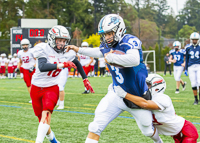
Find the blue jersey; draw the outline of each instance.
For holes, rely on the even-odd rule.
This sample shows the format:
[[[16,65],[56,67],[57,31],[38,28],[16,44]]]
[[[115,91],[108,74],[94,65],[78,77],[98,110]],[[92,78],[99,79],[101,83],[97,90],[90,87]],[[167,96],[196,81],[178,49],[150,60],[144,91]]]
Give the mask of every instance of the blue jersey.
[[[174,63],[174,66],[182,66],[180,65],[184,63],[185,50],[183,49],[178,50],[180,51],[175,51],[174,48],[172,52],[172,49],[170,54],[172,55],[173,59],[177,60],[176,61],[176,63]]]
[[[186,49],[186,69],[190,66],[194,64],[200,64],[200,46],[198,45],[195,47],[192,45]]]
[[[126,34],[114,47],[110,48],[108,48],[106,44],[102,42],[100,46],[100,49],[103,55],[111,50],[118,50],[124,52],[125,54],[127,50],[132,49],[137,49],[139,50],[140,58],[140,63],[139,65],[134,67],[120,68],[115,67],[108,64],[107,65],[112,75],[113,85],[118,86],[118,85],[124,90],[128,93],[139,96],[141,96],[145,93],[144,92],[148,90],[148,87],[146,83],[146,78],[148,75],[148,73],[145,65],[143,62],[143,58],[141,46],[142,42],[136,37],[132,35]]]

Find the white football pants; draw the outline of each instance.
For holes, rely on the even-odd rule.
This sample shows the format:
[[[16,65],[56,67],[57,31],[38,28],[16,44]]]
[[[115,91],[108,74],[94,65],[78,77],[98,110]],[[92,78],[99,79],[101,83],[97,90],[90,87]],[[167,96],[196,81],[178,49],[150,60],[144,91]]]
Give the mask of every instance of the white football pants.
[[[175,81],[180,81],[181,75],[183,71],[184,67],[182,66],[174,66],[174,77]]]
[[[63,91],[66,83],[67,82],[68,74],[68,68],[64,68],[64,70],[63,68],[59,75],[60,77],[59,78],[59,82],[58,87],[59,85],[59,91]]]
[[[188,67],[189,78],[191,82],[191,86],[193,87],[197,87],[200,86],[200,64],[193,64],[195,65],[190,65],[192,66]]]

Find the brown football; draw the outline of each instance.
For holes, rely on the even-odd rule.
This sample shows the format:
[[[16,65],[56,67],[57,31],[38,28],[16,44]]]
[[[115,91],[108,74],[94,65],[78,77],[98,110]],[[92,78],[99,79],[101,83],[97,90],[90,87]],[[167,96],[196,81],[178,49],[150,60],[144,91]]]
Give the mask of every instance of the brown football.
[[[114,50],[113,53],[119,55],[124,55],[125,53],[121,51],[117,50]],[[113,63],[111,64],[110,62],[110,66],[111,65],[118,68],[125,68],[123,66]]]

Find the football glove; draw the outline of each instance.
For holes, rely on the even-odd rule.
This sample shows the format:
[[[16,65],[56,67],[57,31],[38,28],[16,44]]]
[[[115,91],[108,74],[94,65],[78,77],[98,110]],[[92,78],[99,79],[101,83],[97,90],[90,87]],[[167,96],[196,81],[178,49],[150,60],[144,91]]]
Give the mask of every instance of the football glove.
[[[35,68],[34,66],[29,69],[29,73],[33,72]]]
[[[187,77],[188,75],[187,70],[186,69],[184,73]]]
[[[84,85],[88,91],[89,89],[91,93],[95,93],[88,79],[87,78],[83,80]]]
[[[68,62],[64,62],[63,65],[64,65],[63,68],[73,68],[77,69],[76,65],[72,62],[70,61],[66,61]]]
[[[19,70],[19,68],[17,68],[16,67],[15,72],[18,72]]]
[[[127,94],[127,92],[123,90],[120,86],[114,86],[115,93],[120,97],[125,98],[125,97]]]

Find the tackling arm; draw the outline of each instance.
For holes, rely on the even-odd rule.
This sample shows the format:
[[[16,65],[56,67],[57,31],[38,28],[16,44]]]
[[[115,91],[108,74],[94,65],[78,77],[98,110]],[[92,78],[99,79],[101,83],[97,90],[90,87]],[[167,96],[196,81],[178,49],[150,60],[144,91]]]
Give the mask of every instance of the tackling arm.
[[[84,71],[82,66],[78,60],[76,59],[75,59],[72,61],[77,67],[78,72],[81,74],[83,80],[87,78],[87,76]]]

